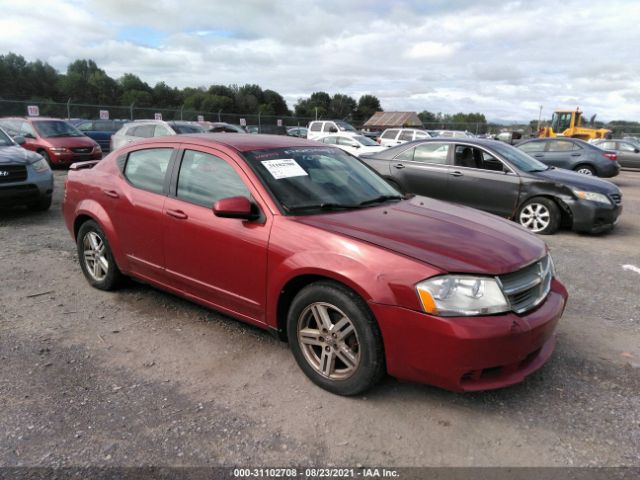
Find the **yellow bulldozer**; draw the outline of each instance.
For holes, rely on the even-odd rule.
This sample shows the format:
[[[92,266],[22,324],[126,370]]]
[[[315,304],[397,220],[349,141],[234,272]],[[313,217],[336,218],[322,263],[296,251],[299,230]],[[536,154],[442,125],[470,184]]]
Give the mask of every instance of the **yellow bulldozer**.
[[[592,139],[607,138],[611,138],[612,132],[610,130],[602,128],[582,127],[582,118],[583,112],[578,108],[575,110],[556,110],[553,114],[550,126],[541,127],[537,136],[541,138],[563,136],[577,138],[587,141]],[[595,114],[591,119],[589,123],[593,126],[595,119]]]

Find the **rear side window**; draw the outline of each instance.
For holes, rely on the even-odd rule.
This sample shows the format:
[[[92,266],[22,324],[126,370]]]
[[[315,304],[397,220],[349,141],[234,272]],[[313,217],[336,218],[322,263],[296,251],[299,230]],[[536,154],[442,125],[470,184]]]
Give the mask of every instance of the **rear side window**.
[[[529,142],[518,146],[519,149],[527,153],[537,152],[541,152],[544,151],[545,146],[545,142]]]
[[[312,122],[310,129],[312,131],[317,132],[321,131],[322,123],[320,122]]]
[[[337,137],[333,136],[328,136],[326,137],[325,137],[320,140],[322,143],[331,144],[336,144],[337,142]]]
[[[580,148],[573,143],[568,141],[564,141],[560,140],[561,141],[555,141],[549,142],[549,147],[548,151],[553,152],[561,152],[566,151],[577,150]]]
[[[213,155],[201,152],[187,150],[184,154],[179,174],[177,190],[177,198],[209,208],[217,201],[224,198],[239,196],[250,197],[250,192],[234,169],[224,160]]]
[[[124,175],[131,184],[135,187],[155,193],[162,194],[166,174],[173,150],[169,148],[160,148],[156,149],[148,149],[135,151],[130,153],[127,160],[124,171]]]
[[[388,139],[395,139],[398,133],[398,130],[387,130],[382,134],[381,138]]]
[[[413,131],[409,131],[402,131],[402,133],[400,135],[399,140],[404,141],[412,141],[413,139]]]
[[[129,130],[128,135],[143,138],[150,138],[154,136],[155,129],[155,125],[139,125],[141,126],[136,126]]]
[[[426,143],[416,146],[413,160],[426,163],[439,164],[446,164],[449,150],[449,144],[431,143]]]

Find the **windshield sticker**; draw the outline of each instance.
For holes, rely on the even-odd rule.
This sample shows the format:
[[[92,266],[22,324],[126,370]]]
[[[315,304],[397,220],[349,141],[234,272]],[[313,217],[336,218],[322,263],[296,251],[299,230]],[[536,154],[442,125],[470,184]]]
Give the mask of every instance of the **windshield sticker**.
[[[305,176],[309,174],[293,159],[278,159],[276,160],[261,161],[262,164],[276,180],[286,178]]]

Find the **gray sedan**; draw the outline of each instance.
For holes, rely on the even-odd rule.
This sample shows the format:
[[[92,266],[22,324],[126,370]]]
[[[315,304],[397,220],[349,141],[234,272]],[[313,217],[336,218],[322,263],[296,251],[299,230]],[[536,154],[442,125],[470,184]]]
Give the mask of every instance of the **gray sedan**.
[[[527,153],[546,165],[571,170],[587,175],[596,175],[600,177],[613,177],[618,175],[620,168],[615,152],[607,152],[596,146],[579,139],[567,137],[545,138],[527,140],[517,144],[517,148]]]
[[[611,182],[570,171],[547,166],[514,147],[498,141],[474,139],[434,139],[411,142],[360,158],[378,172],[400,191],[446,200],[476,208],[516,221],[534,233],[553,234],[562,224],[576,231],[597,233],[612,229],[622,209],[622,197],[619,188]]]
[[[640,144],[625,140],[603,140],[605,139],[594,142],[598,147],[607,150],[615,151],[618,157],[618,161],[623,168],[640,168]]]

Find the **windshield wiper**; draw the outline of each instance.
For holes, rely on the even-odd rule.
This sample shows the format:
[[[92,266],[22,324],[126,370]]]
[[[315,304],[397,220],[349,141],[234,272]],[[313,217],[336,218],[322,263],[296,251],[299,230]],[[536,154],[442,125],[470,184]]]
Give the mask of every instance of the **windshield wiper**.
[[[301,205],[296,205],[290,206],[284,205],[288,212],[294,212],[314,210],[329,211],[333,211],[350,209],[359,208],[359,205],[346,204],[342,204],[329,202],[324,203]]]
[[[398,195],[382,195],[377,197],[376,197],[359,203],[359,206],[364,206],[373,204],[378,203],[380,203],[391,200],[402,200],[403,198],[402,196]]]

